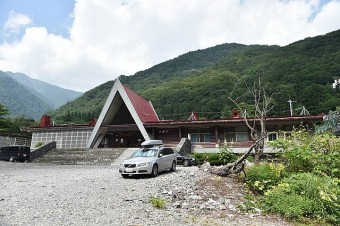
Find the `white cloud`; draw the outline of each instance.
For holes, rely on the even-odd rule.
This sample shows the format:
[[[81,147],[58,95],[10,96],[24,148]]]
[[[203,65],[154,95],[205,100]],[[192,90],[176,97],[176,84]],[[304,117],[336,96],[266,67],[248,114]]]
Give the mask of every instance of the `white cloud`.
[[[21,30],[20,29],[32,23],[33,22],[30,17],[27,16],[22,14],[16,13],[15,11],[11,11],[10,10],[8,19],[6,22],[4,26],[4,30],[9,33],[17,33]]]
[[[340,21],[340,1],[333,1],[328,4],[324,6],[319,14],[314,18],[312,32],[313,35],[322,34],[331,31],[339,29]]]
[[[334,0],[323,6],[314,17],[315,10],[319,5],[319,0],[296,0],[292,1],[270,0],[257,1],[251,0],[238,1],[232,0],[184,0],[180,1],[166,0],[126,0],[122,1],[100,0],[77,0],[73,14],[74,21],[70,29],[70,38],[66,38],[49,33],[46,28],[38,27],[31,27],[26,29],[22,39],[14,43],[5,43],[0,46],[0,70],[6,70],[25,73],[32,77],[46,81],[59,86],[76,90],[85,91],[114,78],[121,74],[130,75],[164,61],[193,50],[205,48],[219,44],[235,42],[246,44],[272,44],[285,45],[309,36],[320,35],[340,28],[340,0]],[[7,25],[9,29],[15,25]],[[27,20],[25,25],[32,23]]]

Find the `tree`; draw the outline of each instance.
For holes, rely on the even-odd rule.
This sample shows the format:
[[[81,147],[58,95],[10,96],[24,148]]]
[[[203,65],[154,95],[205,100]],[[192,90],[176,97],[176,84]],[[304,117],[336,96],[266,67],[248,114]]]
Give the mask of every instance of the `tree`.
[[[31,118],[30,119],[23,117],[25,116],[22,116],[18,117],[12,118],[8,120],[7,128],[8,128],[7,132],[11,134],[22,135],[30,135],[31,133],[23,131],[22,132],[22,128],[30,127],[36,125],[36,124],[35,120]]]
[[[4,132],[7,131],[7,119],[4,117],[7,116],[9,113],[8,109],[4,106],[0,104],[0,132]]]
[[[237,97],[233,97],[233,90],[228,98],[229,98],[243,114],[243,117],[247,126],[250,130],[251,138],[255,141],[256,145],[254,146],[255,154],[255,162],[259,161],[261,155],[263,154],[264,144],[265,143],[263,138],[267,136],[266,124],[266,120],[268,113],[274,108],[273,101],[273,94],[268,94],[266,90],[266,86],[262,84],[261,78],[260,77],[256,83],[256,80],[250,88],[246,82],[246,90],[243,95]],[[252,107],[251,117],[249,117],[249,113],[246,110]],[[247,103],[247,99],[252,101],[251,107]],[[259,122],[259,128],[258,128],[257,124]]]

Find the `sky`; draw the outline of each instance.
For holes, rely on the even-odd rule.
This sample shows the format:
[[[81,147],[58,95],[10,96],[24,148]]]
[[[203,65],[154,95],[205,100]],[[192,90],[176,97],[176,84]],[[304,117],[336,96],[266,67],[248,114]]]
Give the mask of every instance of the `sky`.
[[[139,71],[147,69],[155,65],[188,52],[206,48],[225,43],[276,45],[284,46],[307,37],[312,37],[340,29],[340,0],[177,0],[0,0],[0,70],[24,73],[32,78],[41,80],[68,89],[84,92],[108,81],[116,78],[120,75],[132,75]]]

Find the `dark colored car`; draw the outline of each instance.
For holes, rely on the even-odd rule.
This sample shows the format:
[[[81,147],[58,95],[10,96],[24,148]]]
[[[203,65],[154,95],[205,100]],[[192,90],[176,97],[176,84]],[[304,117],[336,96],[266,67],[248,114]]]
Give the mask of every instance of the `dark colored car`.
[[[30,149],[29,147],[21,146],[6,146],[4,147],[0,147],[0,160],[4,160],[12,162],[17,161],[26,162],[24,161],[29,161],[30,157]]]
[[[180,155],[182,154],[176,153],[177,157],[177,165],[183,165],[185,167],[192,166],[197,164],[196,161],[196,159],[192,157],[184,156]]]

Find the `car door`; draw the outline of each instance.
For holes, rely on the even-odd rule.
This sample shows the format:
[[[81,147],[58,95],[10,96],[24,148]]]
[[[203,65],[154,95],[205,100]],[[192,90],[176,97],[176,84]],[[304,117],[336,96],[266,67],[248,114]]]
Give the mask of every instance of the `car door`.
[[[165,170],[167,166],[167,162],[166,149],[161,149],[159,153],[158,164],[160,172],[161,171]]]
[[[171,169],[172,168],[172,164],[173,162],[176,158],[174,152],[171,148],[167,148],[166,151],[166,159],[167,169]]]

